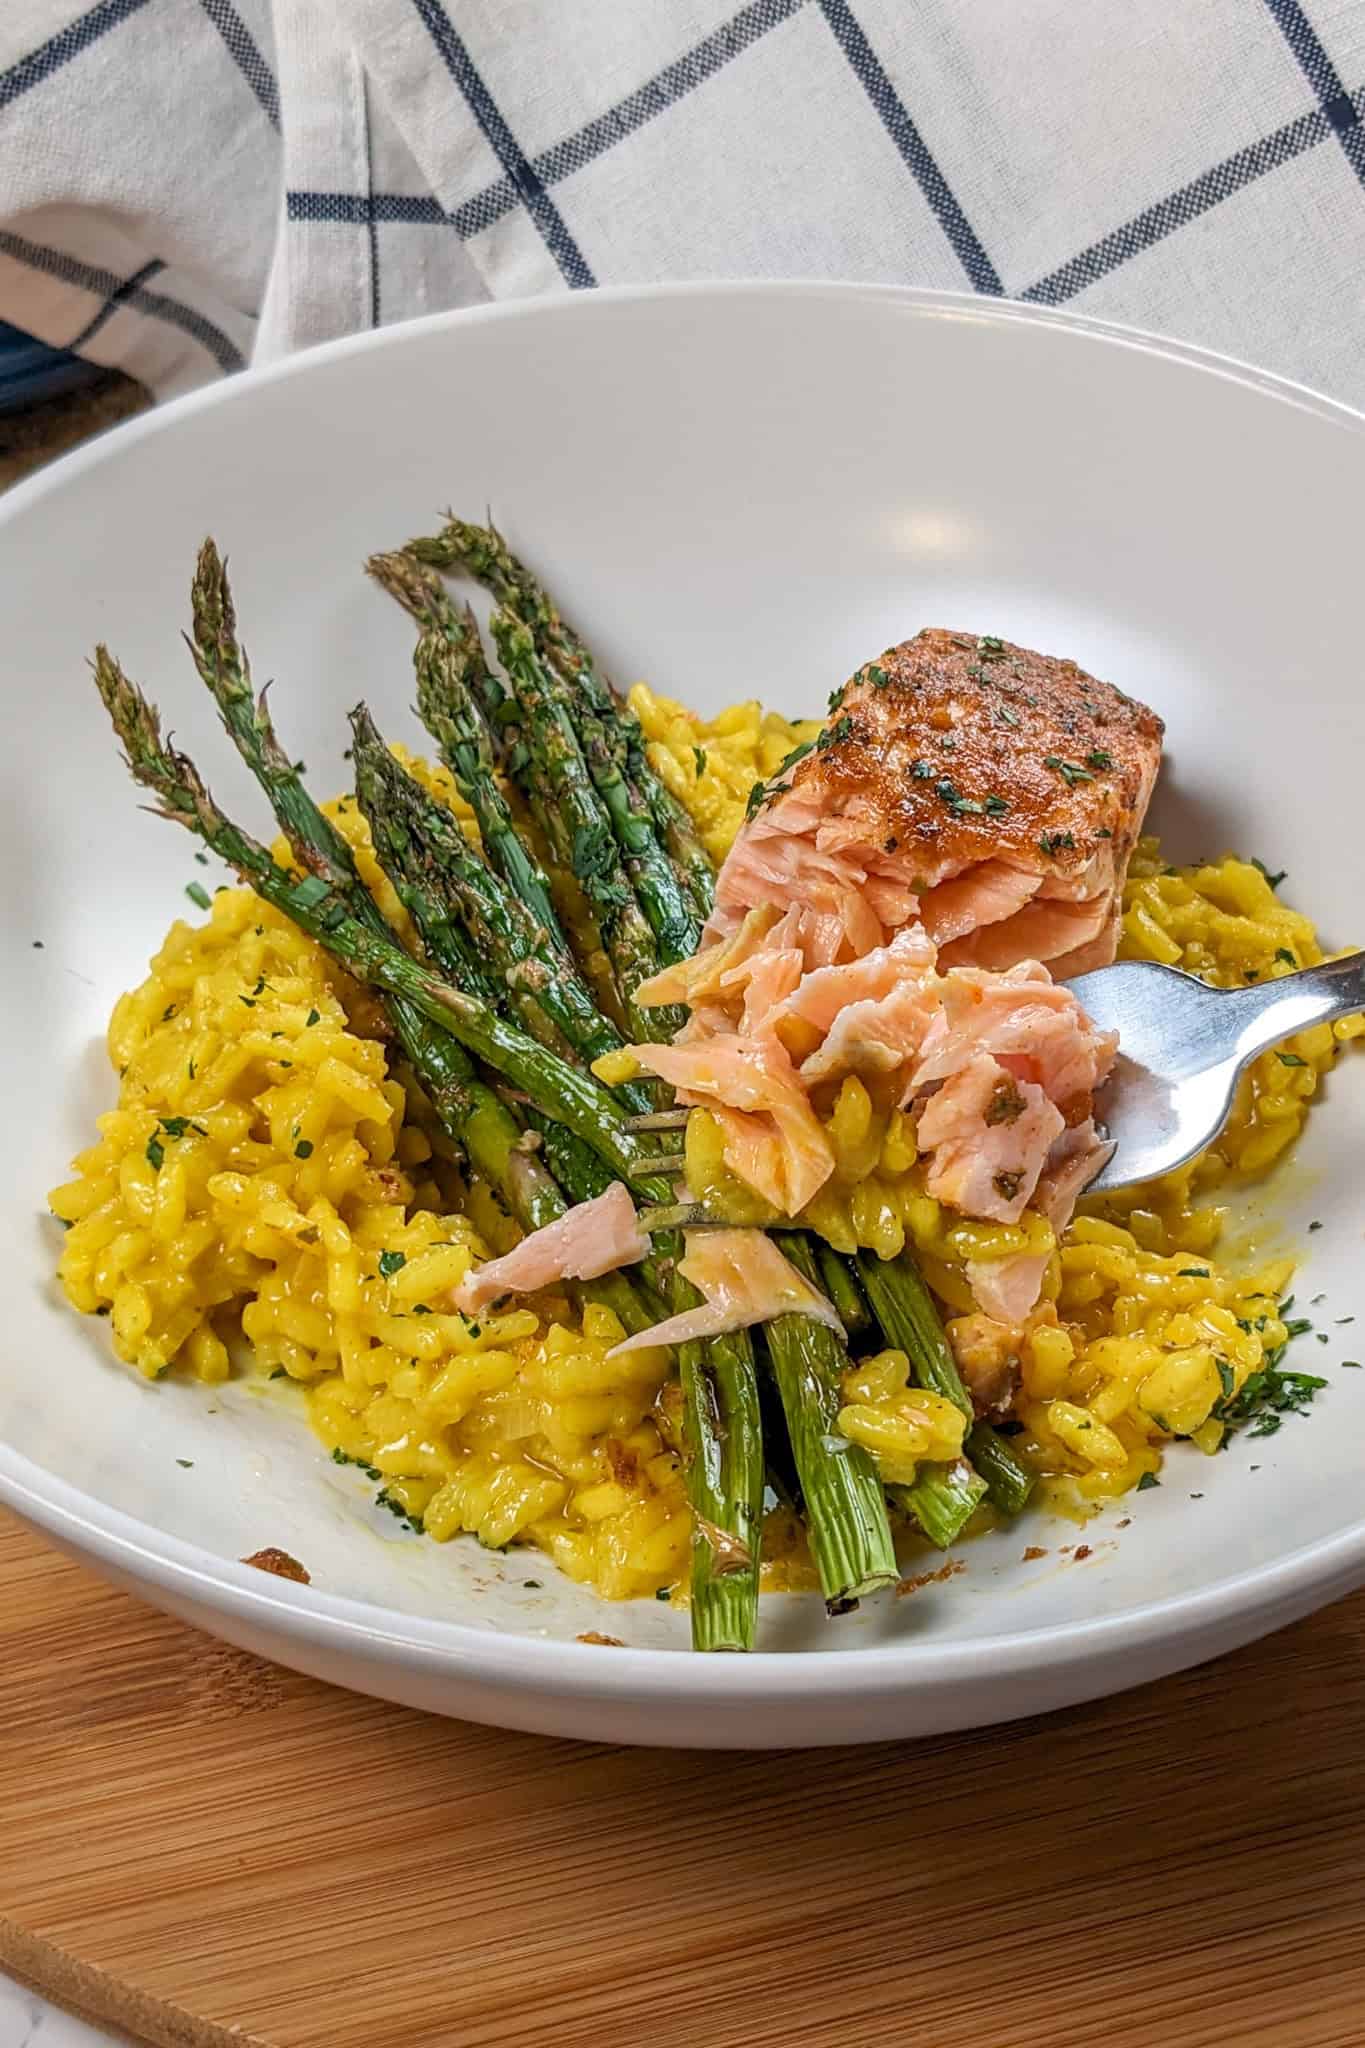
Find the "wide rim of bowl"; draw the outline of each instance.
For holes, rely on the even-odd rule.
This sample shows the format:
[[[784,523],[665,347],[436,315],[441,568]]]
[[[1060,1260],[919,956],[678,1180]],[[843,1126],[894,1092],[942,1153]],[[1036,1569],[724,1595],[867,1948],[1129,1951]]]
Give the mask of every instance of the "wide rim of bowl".
[[[642,1699],[757,1700],[767,1693],[812,1704],[847,1695],[850,1658],[854,1658],[859,1692],[885,1695],[915,1682],[938,1687],[1185,1642],[1214,1623],[1291,1607],[1318,1589],[1365,1576],[1365,1516],[1264,1566],[1226,1575],[1209,1585],[1096,1618],[987,1635],[970,1642],[881,1644],[851,1651],[756,1651],[743,1658],[707,1658],[673,1650],[624,1646],[606,1661],[589,1645],[414,1615],[310,1587],[290,1585],[286,1594],[260,1572],[166,1533],[72,1486],[0,1442],[0,1501],[60,1541],[164,1592],[323,1649],[363,1648],[385,1663],[419,1663],[511,1689],[590,1699],[633,1693]],[[1224,379],[1355,432],[1365,431],[1365,413],[1299,383],[1199,346],[1057,308],[920,288],[799,280],[717,281],[602,288],[555,298],[501,302],[423,318],[342,338],[191,392],[84,445],[6,493],[0,504],[0,532],[43,499],[142,439],[174,430],[179,421],[204,408],[249,401],[254,390],[366,352],[403,347],[407,340],[485,323],[592,319],[616,307],[671,299],[729,301],[781,299],[880,303],[903,315],[1043,330],[1154,357]]]

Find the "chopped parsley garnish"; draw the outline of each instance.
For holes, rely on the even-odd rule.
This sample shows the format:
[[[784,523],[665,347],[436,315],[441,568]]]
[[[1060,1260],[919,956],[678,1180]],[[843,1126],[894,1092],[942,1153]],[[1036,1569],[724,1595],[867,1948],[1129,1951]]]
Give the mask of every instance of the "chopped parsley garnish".
[[[999,659],[1005,654],[1004,641],[995,635],[985,635],[978,639],[977,646],[980,656],[984,659]]]
[[[192,1469],[193,1465],[193,1461],[185,1458],[177,1458],[175,1461],[177,1465],[185,1469]]]
[[[1020,724],[1019,716],[1003,703],[998,703],[995,708],[997,717],[1008,726],[1017,728]]]
[[[935,772],[933,765],[921,758],[913,762],[909,771],[912,779],[923,781],[933,779]]]
[[[1351,1360],[1341,1360],[1342,1369],[1352,1369],[1357,1370],[1362,1369],[1360,1361]]]
[[[376,1497],[376,1505],[386,1509],[414,1534],[423,1534],[423,1523],[421,1517],[412,1515],[400,1501],[390,1494],[387,1488],[382,1488]],[[506,1546],[490,1546],[496,1548],[502,1548]]]
[[[854,729],[852,716],[845,713],[836,720],[833,725],[826,727],[817,737],[815,744],[817,750],[822,751],[841,743],[852,735]]]
[[[1287,871],[1272,873],[1259,858],[1253,857],[1251,863],[1263,876],[1272,890],[1276,890],[1286,877]]]
[[[746,820],[752,819],[764,799],[766,784],[762,781],[757,781],[752,786],[746,804]]]
[[[997,816],[1006,814],[1010,807],[1008,802],[996,793],[989,793],[984,801],[984,809],[987,814]]]
[[[1302,1058],[1295,1054],[1277,1050],[1275,1055],[1278,1061],[1283,1065],[1290,1068],[1304,1068],[1309,1064]]]
[[[256,1007],[256,997],[243,993],[238,997],[242,1004],[247,1007]]]
[[[278,1366],[270,1372],[269,1377],[272,1381],[288,1377],[287,1370],[282,1366]]]
[[[312,1155],[314,1148],[313,1142],[306,1139],[298,1139],[294,1149],[295,1157],[302,1160],[306,1160]]]
[[[667,1587],[661,1587],[656,1590],[654,1597],[656,1601],[667,1602],[671,1600],[671,1588]]]
[[[1058,851],[1065,849],[1074,849],[1075,841],[1071,831],[1044,833],[1038,841],[1040,852],[1049,857],[1054,857]]]
[[[154,1171],[159,1172],[164,1162],[164,1147],[155,1132],[148,1140],[145,1150],[145,1156]]]
[[[201,1136],[208,1136],[207,1129],[184,1116],[171,1116],[158,1119],[160,1128],[173,1139],[181,1139],[188,1129]]]
[[[1093,781],[1094,777],[1087,769],[1078,764],[1055,755],[1050,755],[1045,758],[1045,765],[1061,775],[1069,787],[1079,783]]]
[[[211,910],[211,899],[208,893],[196,879],[185,887],[185,895],[200,909],[206,911]]]
[[[341,1466],[355,1466],[373,1481],[378,1482],[383,1476],[379,1469],[361,1458],[348,1455],[337,1446],[331,1453],[332,1461]]]
[[[888,686],[890,678],[886,670],[877,664],[869,664],[866,672],[867,676],[874,688],[881,689]]]
[[[543,1582],[535,1579],[527,1579],[522,1582],[524,1589],[531,1590],[541,1590]]]
[[[306,1020],[306,1027],[311,1027],[320,1021],[320,1014],[315,1007],[309,1010]]]
[[[699,780],[706,770],[707,760],[706,750],[700,746],[694,745],[692,751],[696,776]]]
[[[1324,1226],[1319,1218],[1309,1221],[1308,1228],[1310,1233],[1320,1230]]]
[[[410,1313],[415,1316],[420,1315],[429,1315],[433,1312],[430,1306],[425,1303],[417,1303],[412,1306]]]
[[[1097,839],[1111,839],[1113,836],[1112,830],[1107,827],[1101,827],[1096,829],[1095,835]]]
[[[827,701],[827,710],[831,715],[842,706],[844,700],[846,685],[840,685],[830,692]]]
[[[1284,1415],[1304,1412],[1327,1381],[1319,1375],[1283,1370],[1280,1363],[1286,1347],[1282,1344],[1266,1355],[1265,1365],[1250,1374],[1234,1397],[1222,1400],[1214,1407],[1213,1416],[1233,1428],[1246,1427],[1249,1437],[1264,1437],[1278,1432]],[[1310,1326],[1303,1322],[1286,1326],[1292,1338]]]
[[[1140,1492],[1161,1486],[1161,1482],[1155,1473],[1148,1471],[1142,1474],[1138,1480],[1136,1490]]]
[[[1312,1329],[1311,1320],[1305,1317],[1284,1321],[1287,1342],[1298,1336],[1307,1333]]]
[[[403,1268],[407,1262],[405,1254],[399,1251],[384,1251],[379,1255],[378,1266],[380,1274],[386,1278],[391,1277]]]
[[[1086,758],[1087,766],[1098,771],[1107,771],[1113,767],[1112,757],[1106,750],[1097,749],[1091,751]]]
[[[1206,1278],[1210,1277],[1210,1268],[1191,1267],[1179,1270],[1177,1277],[1189,1277]]]
[[[1005,1171],[993,1175],[993,1184],[995,1188],[1005,1200],[1012,1200],[1017,1196],[1023,1177],[1021,1171]]]
[[[1297,967],[1298,963],[1295,955],[1290,949],[1283,947],[1278,947],[1274,956],[1276,961],[1285,963],[1292,967]]]
[[[1222,1400],[1230,1399],[1236,1393],[1236,1379],[1231,1364],[1219,1357],[1215,1362],[1220,1383]]]
[[[1015,1121],[1024,1111],[1025,1103],[1016,1083],[1012,1078],[1006,1078],[996,1084],[984,1114],[984,1121],[988,1127]]]

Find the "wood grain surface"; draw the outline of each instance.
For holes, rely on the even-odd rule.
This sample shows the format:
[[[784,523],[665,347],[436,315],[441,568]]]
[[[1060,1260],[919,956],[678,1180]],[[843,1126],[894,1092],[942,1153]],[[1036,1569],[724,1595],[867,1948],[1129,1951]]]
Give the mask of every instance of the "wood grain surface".
[[[1107,1703],[980,1733],[861,1750],[723,1755],[607,1749],[484,1730],[353,1697],[253,1659],[131,1601],[0,1516],[0,1961],[61,2001],[158,2044],[268,2044],[268,2048],[541,2048],[923,2043],[938,2048],[1203,2048],[1218,2044],[1359,2048],[1365,2035],[1365,1594],[1236,1657]]]

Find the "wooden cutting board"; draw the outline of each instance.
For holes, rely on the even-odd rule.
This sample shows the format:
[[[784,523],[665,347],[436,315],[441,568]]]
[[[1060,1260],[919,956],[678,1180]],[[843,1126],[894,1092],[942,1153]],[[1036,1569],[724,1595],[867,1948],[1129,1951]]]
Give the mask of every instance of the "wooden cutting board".
[[[438,1720],[345,1694],[251,1658],[133,1602],[0,1516],[0,1962],[65,2004],[159,2044],[267,2044],[267,2048],[536,2048],[926,2043],[935,2048],[1361,2047],[1365,2019],[1365,1594],[1221,1663],[1113,1701],[1040,1720],[899,1747],[714,1756],[573,1745]]]

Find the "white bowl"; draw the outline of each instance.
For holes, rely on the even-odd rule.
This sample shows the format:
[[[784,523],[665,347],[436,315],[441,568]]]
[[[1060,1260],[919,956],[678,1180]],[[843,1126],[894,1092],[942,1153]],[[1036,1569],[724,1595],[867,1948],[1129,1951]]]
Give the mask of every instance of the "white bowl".
[[[144,1383],[112,1361],[102,1323],[76,1319],[50,1279],[59,1239],[42,1199],[114,1093],[101,1039],[113,998],[135,980],[195,875],[188,838],[140,813],[83,665],[102,636],[156,696],[225,797],[261,816],[178,646],[194,549],[209,529],[232,557],[244,633],[286,733],[320,789],[342,786],[343,711],[363,692],[399,733],[410,691],[408,623],[360,575],[363,555],[430,527],[448,501],[476,513],[490,502],[615,670],[709,708],[754,693],[790,712],[811,711],[861,659],[929,622],[997,632],[1078,661],[1160,708],[1170,726],[1159,818],[1181,853],[1236,846],[1291,870],[1286,890],[1337,942],[1363,935],[1358,880],[1365,697],[1359,687],[1358,415],[1227,362],[1055,314],[955,297],[833,287],[705,287],[598,294],[413,323],[199,393],[69,458],[3,501],[0,589],[12,731],[3,762],[5,1111],[11,1150],[0,1255],[7,1327],[0,1373],[0,1498],[109,1577],[231,1641],[346,1685],[451,1714],[601,1740],[751,1746],[875,1739],[997,1720],[1095,1696],[1197,1662],[1292,1619],[1365,1580],[1360,1484],[1365,1374],[1340,1373],[1310,1415],[1214,1460],[1173,1452],[1162,1489],[1123,1501],[1084,1531],[1037,1518],[967,1548],[955,1576],[828,1625],[814,1599],[765,1600],[759,1653],[745,1659],[689,1656],[685,1618],[651,1602],[609,1608],[560,1580],[543,1559],[404,1538],[270,1394]],[[1359,1173],[1365,1094],[1347,1063],[1290,1170],[1267,1192],[1268,1228],[1312,1246],[1299,1296],[1328,1293],[1324,1317],[1352,1311],[1365,1208]],[[284,1585],[235,1561],[269,1543],[305,1560],[313,1586]],[[573,1640],[594,1627],[627,1640],[615,1651]]]

